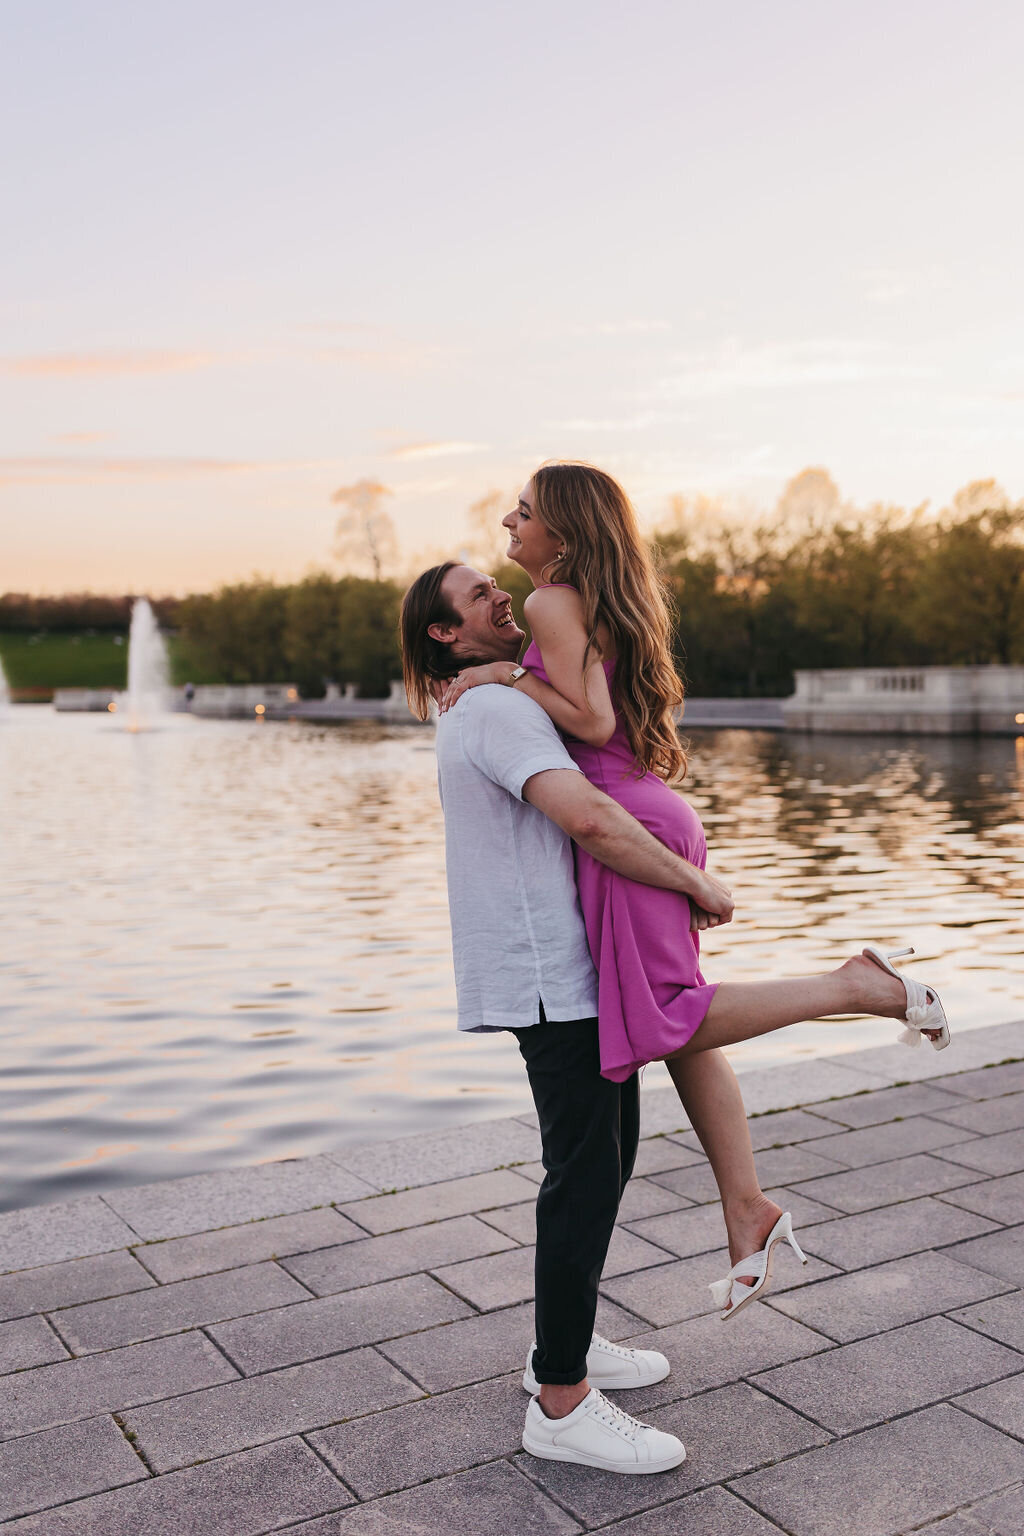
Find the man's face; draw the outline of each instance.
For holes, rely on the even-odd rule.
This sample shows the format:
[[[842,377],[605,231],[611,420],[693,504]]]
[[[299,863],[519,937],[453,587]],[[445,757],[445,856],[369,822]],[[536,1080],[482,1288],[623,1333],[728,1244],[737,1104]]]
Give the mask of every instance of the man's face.
[[[516,660],[525,635],[513,619],[509,594],[498,589],[493,579],[468,566],[460,565],[447,572],[440,591],[459,617],[459,625],[431,624],[427,632],[442,644],[450,644],[454,660]]]

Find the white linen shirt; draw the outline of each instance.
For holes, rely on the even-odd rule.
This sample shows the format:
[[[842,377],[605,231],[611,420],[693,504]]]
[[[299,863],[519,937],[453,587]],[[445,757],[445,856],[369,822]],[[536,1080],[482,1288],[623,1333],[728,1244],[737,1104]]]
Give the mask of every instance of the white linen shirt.
[[[522,799],[522,787],[533,774],[550,769],[577,770],[547,713],[526,695],[496,684],[470,688],[438,722],[436,742],[439,790],[445,818],[447,876],[458,1006],[458,1029],[478,1032],[527,1027],[539,1023],[541,1000],[546,1018],[555,1021],[594,1017],[597,1012],[597,975],[591,960],[575,882],[572,845],[566,834],[540,811]]]

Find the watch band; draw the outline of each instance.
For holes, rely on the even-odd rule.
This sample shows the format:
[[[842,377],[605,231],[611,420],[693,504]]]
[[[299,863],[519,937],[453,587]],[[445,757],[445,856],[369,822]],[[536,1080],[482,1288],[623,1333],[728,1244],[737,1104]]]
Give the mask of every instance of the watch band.
[[[518,680],[526,674],[527,669],[521,665],[517,665],[511,672],[506,681],[508,686],[514,687]]]

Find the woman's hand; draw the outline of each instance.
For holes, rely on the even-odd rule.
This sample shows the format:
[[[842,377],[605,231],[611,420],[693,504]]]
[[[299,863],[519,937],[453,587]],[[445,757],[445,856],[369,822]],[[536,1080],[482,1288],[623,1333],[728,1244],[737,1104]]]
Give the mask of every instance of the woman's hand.
[[[439,704],[439,713],[443,714],[448,711],[467,689],[484,684],[494,683],[505,684],[516,663],[512,661],[504,661],[469,667],[459,672],[450,681]]]

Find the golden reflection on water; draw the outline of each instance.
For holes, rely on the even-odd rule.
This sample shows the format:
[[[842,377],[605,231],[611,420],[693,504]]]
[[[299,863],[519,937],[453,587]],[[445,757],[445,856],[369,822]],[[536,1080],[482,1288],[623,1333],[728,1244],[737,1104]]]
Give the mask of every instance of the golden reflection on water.
[[[0,1032],[5,1064],[0,1131],[3,1203],[10,1206],[224,1165],[315,1153],[350,1141],[402,1134],[523,1109],[529,1101],[518,1051],[509,1037],[467,1038],[456,1035],[440,819],[429,731],[173,719],[160,731],[129,735],[109,716],[64,717],[24,708],[0,730],[0,809],[7,855],[0,965]],[[915,973],[938,986],[958,1028],[1024,1015],[1024,894],[1020,875],[1024,825],[1024,738],[985,741],[817,737],[695,731],[687,794],[705,821],[713,866],[736,890],[737,921],[707,938],[705,972],[712,979],[750,980],[827,969],[868,941],[916,944]],[[735,1049],[740,1066],[891,1041],[896,1027],[881,1021],[854,1020],[802,1026]]]

